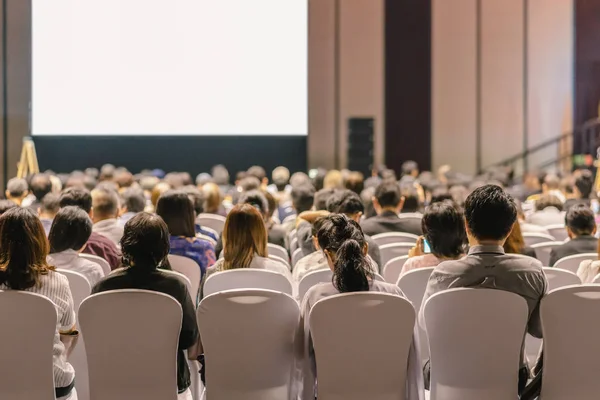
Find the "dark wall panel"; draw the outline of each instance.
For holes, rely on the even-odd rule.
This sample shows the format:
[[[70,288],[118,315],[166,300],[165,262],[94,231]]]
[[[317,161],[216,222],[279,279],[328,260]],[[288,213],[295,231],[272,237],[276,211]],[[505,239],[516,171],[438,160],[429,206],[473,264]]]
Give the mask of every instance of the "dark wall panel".
[[[600,0],[575,0],[575,7],[575,118],[574,125],[577,126],[592,118],[598,117],[598,108],[600,101]]]
[[[423,170],[431,168],[431,0],[386,0],[385,7],[385,152],[386,165],[398,171],[405,160],[416,160]]]

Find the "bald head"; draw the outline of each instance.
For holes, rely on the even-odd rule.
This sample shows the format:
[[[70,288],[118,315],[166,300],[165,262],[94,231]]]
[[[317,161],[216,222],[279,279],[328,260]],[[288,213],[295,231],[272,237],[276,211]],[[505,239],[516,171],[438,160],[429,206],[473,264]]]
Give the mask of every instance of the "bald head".
[[[119,205],[119,198],[117,192],[109,188],[103,187],[94,189],[91,193],[92,197],[93,219],[94,223],[104,220],[118,217]]]

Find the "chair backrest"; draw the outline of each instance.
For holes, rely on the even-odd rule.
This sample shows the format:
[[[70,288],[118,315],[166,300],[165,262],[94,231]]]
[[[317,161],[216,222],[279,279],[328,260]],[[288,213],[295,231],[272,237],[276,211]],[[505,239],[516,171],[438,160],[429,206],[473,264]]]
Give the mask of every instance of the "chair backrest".
[[[74,309],[77,316],[78,312],[81,302],[90,295],[91,291],[91,287],[89,282],[85,276],[78,272],[70,270],[58,269],[55,271],[67,277],[72,295],[73,300],[74,304]]]
[[[582,283],[580,278],[574,272],[554,267],[545,267],[543,269],[547,279],[548,283],[548,291],[567,286],[575,285],[579,285]]]
[[[541,233],[529,232],[527,232],[522,234],[526,245],[529,246],[540,243],[556,241],[556,239],[552,236],[547,234]]]
[[[2,355],[2,372],[0,376],[0,399],[17,399],[54,400],[53,355],[53,342],[57,327],[57,312],[53,303],[44,296],[27,292],[9,290],[0,292],[0,319],[5,322],[0,329],[0,351]]]
[[[565,257],[557,261],[554,266],[556,268],[564,269],[572,272],[577,273],[579,266],[582,261],[590,260],[594,261],[598,259],[598,253],[584,253]]]
[[[597,399],[600,391],[600,382],[597,378],[596,373],[600,367],[600,359],[592,349],[597,349],[597,339],[600,334],[600,320],[594,317],[600,307],[600,285],[579,285],[560,288],[548,293],[541,302],[540,312],[543,331],[544,363],[541,396],[544,400],[572,399],[585,400]]]
[[[98,256],[85,253],[80,253],[78,256],[93,262],[101,266],[105,276],[109,275],[111,272],[111,267],[109,263],[104,259]]]
[[[285,266],[288,270],[291,270],[291,266],[289,262],[285,259],[282,258],[275,255],[269,254],[268,257],[270,259],[278,262]]]
[[[177,272],[185,276],[188,280],[190,285],[188,289],[195,303],[198,295],[201,278],[201,271],[197,263],[193,260],[189,258],[181,256],[175,255],[168,255],[169,264],[170,264],[173,271]]]
[[[333,274],[330,268],[327,267],[322,269],[311,272],[307,274],[300,280],[298,288],[298,300],[302,301],[307,291],[312,287],[320,283],[324,283],[332,281]]]
[[[288,278],[277,272],[267,270],[250,268],[241,268],[214,273],[208,277],[204,285],[203,294],[203,298],[212,294],[228,290],[239,289],[263,289],[286,293],[292,296],[292,285]]]
[[[414,243],[393,243],[391,244],[387,244],[379,247],[380,251],[381,262],[384,267],[388,262],[394,258],[407,255],[412,247],[414,247]]]
[[[431,367],[431,400],[501,400],[517,398],[518,388],[518,373],[522,346],[528,318],[528,307],[525,299],[513,293],[490,289],[462,289],[448,290],[434,294],[424,303],[424,319],[429,340]]]
[[[292,269],[296,264],[303,256],[302,249],[300,248],[298,248],[293,252],[292,257]]]
[[[391,283],[395,283],[397,282],[401,272],[404,265],[408,259],[408,255],[403,255],[405,256],[396,257],[390,260],[384,265],[383,270],[383,276],[387,282]]]
[[[408,300],[391,294],[374,292],[360,292],[332,296],[318,301],[310,312],[309,323],[316,359],[319,398],[352,400],[365,399],[404,399],[409,352],[412,345],[416,312]],[[374,332],[378,332],[376,340],[369,341],[368,345],[356,345],[363,342]]]
[[[550,235],[554,237],[556,241],[564,241],[568,239],[568,233],[565,225],[563,224],[559,224],[557,225],[552,225],[544,227],[548,230],[548,231]]]
[[[269,255],[273,255],[279,257],[284,260],[289,260],[289,256],[287,250],[284,248],[278,245],[270,243],[269,242],[267,246],[268,248],[268,253]]]
[[[376,243],[380,246],[387,244],[398,243],[412,243],[413,245],[418,241],[418,236],[413,234],[400,232],[391,232],[385,233],[375,235],[371,237]]]
[[[201,227],[207,227],[215,231],[220,235],[223,231],[226,219],[225,217],[219,215],[202,213],[197,216],[196,221]]]
[[[564,242],[554,241],[549,242],[544,242],[535,244],[531,246],[535,251],[537,259],[545,266],[549,266],[550,254],[553,248],[558,247],[564,244]]]
[[[228,400],[232,399],[265,400],[287,399],[292,389],[294,368],[294,334],[298,326],[300,312],[297,302],[289,295],[268,290],[235,290],[214,294],[203,299],[198,307],[197,316],[206,362],[210,366],[206,372],[206,398],[213,400]]]
[[[87,355],[90,381],[90,392],[92,400],[126,399],[177,400],[177,371],[176,362],[179,336],[182,320],[182,310],[180,305],[173,297],[154,291],[126,289],[99,293],[86,298],[81,305],[79,317],[82,332],[85,337],[85,347]]]
[[[299,250],[299,244],[298,239],[294,233],[290,242],[290,252],[293,254],[298,248]],[[296,232],[295,230],[292,232]]]

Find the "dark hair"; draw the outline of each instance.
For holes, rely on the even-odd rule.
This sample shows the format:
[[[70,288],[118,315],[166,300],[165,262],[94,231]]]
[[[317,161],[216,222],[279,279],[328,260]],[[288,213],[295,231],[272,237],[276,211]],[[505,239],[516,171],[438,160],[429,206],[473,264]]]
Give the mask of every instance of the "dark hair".
[[[422,220],[422,229],[425,237],[429,243],[433,254],[437,257],[455,258],[463,253],[463,247],[466,242],[466,233],[464,223],[463,214],[449,201],[432,203],[425,210]]]
[[[591,235],[596,227],[594,213],[588,206],[582,204],[578,204],[571,207],[566,214],[565,221],[567,227],[577,236],[584,235]]]
[[[416,189],[412,184],[408,184],[400,186],[400,193],[403,198],[404,196],[404,202],[402,210],[403,213],[413,212],[417,212],[420,208],[420,203],[418,193]]]
[[[124,205],[128,212],[138,213],[144,211],[146,204],[146,199],[142,190],[138,188],[132,187],[133,188],[128,188],[121,194],[123,207]]]
[[[418,172],[418,164],[414,161],[410,160],[404,162],[401,167],[402,175],[411,175],[414,171]]]
[[[18,207],[16,203],[11,200],[0,200],[0,215],[4,214],[4,213],[13,208]]]
[[[44,275],[54,268],[48,266],[46,259],[49,252],[49,245],[41,222],[35,213],[28,208],[14,207],[0,216],[0,283],[5,285],[14,290],[25,290],[38,284],[40,275]]]
[[[60,209],[59,196],[53,193],[49,193],[41,199],[40,208],[42,212],[47,212],[52,214],[56,214]]]
[[[187,193],[193,203],[196,216],[204,212],[204,206],[205,198],[204,193],[194,186],[190,185],[183,188],[183,191]]]
[[[145,212],[141,212],[136,215],[127,222],[124,227],[124,233],[120,242],[122,251],[122,261],[125,267],[141,268],[149,270],[153,270],[165,262],[170,250],[169,235],[169,231],[164,221],[158,216]]]
[[[293,187],[291,191],[291,195],[292,203],[294,208],[298,214],[302,212],[307,211],[311,209],[313,205],[315,196],[315,191],[311,184],[306,184],[299,186]]]
[[[7,190],[11,197],[20,197],[24,195],[28,190],[28,184],[26,180],[21,178],[13,178],[8,181],[7,186]]]
[[[357,212],[364,213],[364,206],[359,196],[355,193],[349,190],[345,189],[336,191],[327,201],[327,211],[334,213],[340,213],[349,215],[359,213]]]
[[[106,187],[100,186],[92,191],[92,203],[95,216],[102,217],[115,217],[118,215],[119,207],[119,197],[116,191]]]
[[[92,232],[92,221],[86,212],[80,208],[75,206],[68,206],[59,210],[53,221],[48,237],[50,245],[50,253],[56,253],[68,250],[80,250],[87,242]]]
[[[365,189],[361,192],[360,197],[363,203],[365,210],[364,215],[366,219],[373,217],[377,215],[376,211],[375,211],[372,199],[375,195],[375,187],[372,186]]]
[[[247,170],[247,174],[250,176],[256,177],[262,184],[262,182],[267,176],[266,172],[264,168],[260,166],[252,166]]]
[[[443,187],[439,188],[437,188],[432,191],[430,204],[433,203],[447,201],[454,201],[453,197],[450,193],[447,188]]]
[[[90,192],[86,189],[78,187],[73,187],[65,190],[61,195],[59,201],[61,207],[72,206],[76,206],[82,209],[88,213],[92,210],[92,198]]]
[[[315,174],[312,179],[312,183],[317,193],[323,189],[324,185],[324,179],[327,173],[327,170],[323,168],[318,168]]]
[[[469,230],[474,237],[480,240],[503,240],[508,236],[517,217],[517,213],[516,206],[513,199],[503,189],[498,186],[492,185],[485,185],[473,191],[467,198],[465,204],[465,216]]]
[[[49,176],[46,174],[40,173],[33,176],[29,185],[30,189],[32,193],[38,201],[41,201],[46,195],[52,191],[52,183]]]
[[[345,188],[359,194],[363,191],[364,187],[364,175],[360,172],[353,171],[349,173],[345,180]]]
[[[242,194],[237,204],[249,204],[255,207],[263,216],[267,216],[269,212],[269,206],[268,201],[264,194],[257,190],[252,190]]]
[[[401,201],[401,196],[399,184],[390,182],[385,182],[377,186],[374,197],[376,198],[378,202],[381,207],[397,207]]]
[[[334,260],[334,268],[332,282],[335,288],[341,293],[363,291],[369,291],[369,279],[372,278],[371,266],[363,252],[366,243],[364,235],[359,225],[354,221],[343,215],[337,214],[333,214],[322,218],[321,225],[317,233],[317,239],[320,247],[323,251],[327,251]]]
[[[168,190],[159,197],[156,208],[156,214],[160,216],[167,225],[169,233],[174,236],[195,237],[195,212],[192,201],[184,191],[180,190]]]
[[[322,189],[317,191],[314,196],[314,206],[315,210],[320,211],[328,210],[327,209],[327,202],[330,197],[334,194],[335,190],[336,189],[332,189],[328,188],[329,189]]]
[[[563,210],[563,204],[558,197],[548,194],[542,194],[539,198],[535,203],[535,207],[537,211],[541,211],[548,207],[554,207],[561,211]]]
[[[581,194],[583,199],[588,199],[593,190],[594,183],[593,174],[588,170],[582,170],[578,176],[575,181],[575,185]]]

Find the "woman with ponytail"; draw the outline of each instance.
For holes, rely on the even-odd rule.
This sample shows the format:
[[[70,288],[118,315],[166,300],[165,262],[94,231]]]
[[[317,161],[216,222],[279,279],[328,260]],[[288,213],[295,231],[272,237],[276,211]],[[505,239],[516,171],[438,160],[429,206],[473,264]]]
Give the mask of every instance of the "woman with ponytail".
[[[316,366],[314,358],[314,352],[308,324],[308,317],[314,304],[324,298],[343,293],[367,291],[382,292],[405,297],[398,286],[380,281],[374,279],[374,270],[368,258],[368,245],[359,224],[342,214],[331,214],[318,220],[319,229],[316,235],[319,248],[323,253],[333,274],[332,282],[315,285],[307,292],[302,302],[301,308],[302,312],[298,343],[304,343],[305,354],[309,359],[310,370],[304,370],[303,400],[315,399]],[[418,348],[414,341],[410,351],[407,381],[407,400],[424,399],[423,378]]]

